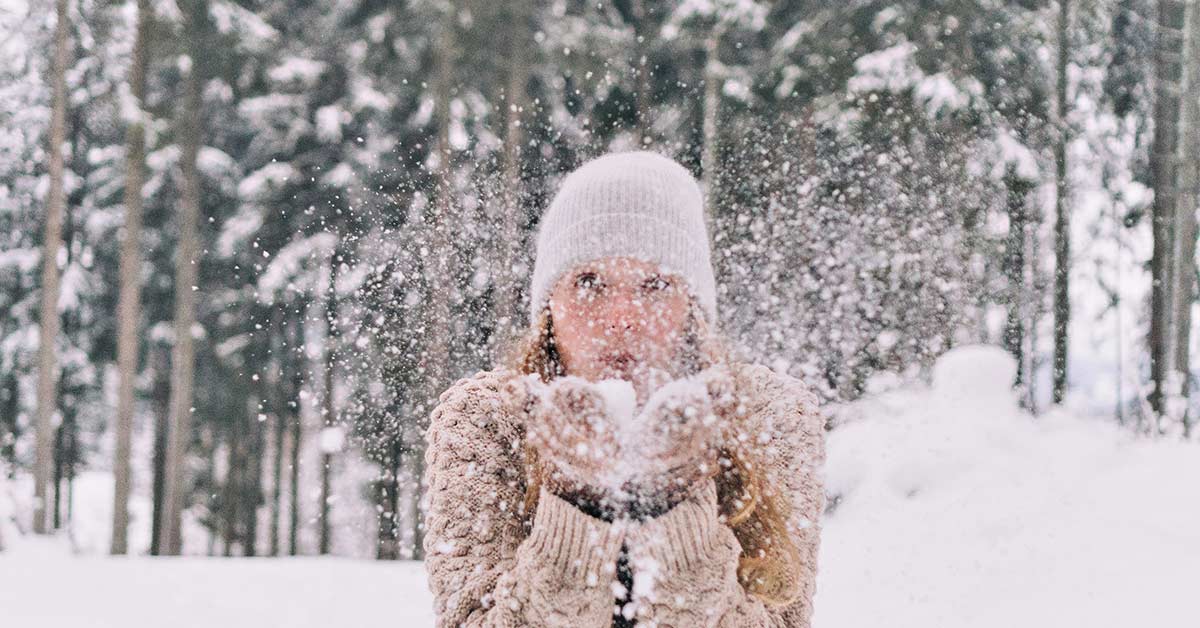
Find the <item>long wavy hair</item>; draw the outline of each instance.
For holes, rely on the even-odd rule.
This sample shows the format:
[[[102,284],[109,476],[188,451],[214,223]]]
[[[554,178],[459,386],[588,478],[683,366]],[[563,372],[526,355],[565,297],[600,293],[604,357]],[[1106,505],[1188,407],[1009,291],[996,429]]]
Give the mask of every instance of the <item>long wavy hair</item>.
[[[790,503],[778,488],[768,483],[753,446],[753,438],[747,443],[722,443],[719,450],[720,470],[715,477],[720,513],[725,523],[733,530],[743,549],[739,559],[738,578],[745,589],[771,607],[781,607],[792,603],[799,595],[799,555],[788,531]],[[549,307],[544,307],[537,320],[509,349],[506,361],[509,367],[522,374],[535,374],[545,382],[567,374],[555,341],[553,322]],[[695,374],[715,363],[729,363],[731,358],[727,343],[715,333],[711,334],[693,297],[690,301],[680,360],[685,374]],[[527,481],[524,513],[530,523],[536,508],[543,472],[535,449],[527,444],[523,450]]]

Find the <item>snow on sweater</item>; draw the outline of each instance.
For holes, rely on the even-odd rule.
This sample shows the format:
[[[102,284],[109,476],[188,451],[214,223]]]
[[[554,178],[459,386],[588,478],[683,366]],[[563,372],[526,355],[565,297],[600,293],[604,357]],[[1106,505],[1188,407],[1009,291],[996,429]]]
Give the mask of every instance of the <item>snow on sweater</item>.
[[[718,517],[717,488],[714,480],[662,515],[642,522],[621,519],[611,522],[591,516],[542,486],[530,525],[525,524],[524,427],[503,390],[505,380],[517,374],[507,369],[484,371],[458,381],[440,396],[427,433],[425,484],[427,503],[423,549],[438,627],[608,627],[614,625],[616,565],[623,544],[629,549],[634,570],[633,596],[637,625],[684,628],[810,627],[815,590],[821,514],[826,506],[823,486],[824,430],[815,395],[801,381],[757,365],[736,364],[733,370],[738,393],[748,412],[740,437],[756,439],[771,482],[785,487],[793,502],[788,526],[800,554],[799,595],[790,605],[773,609],[745,590],[736,577],[741,547],[735,532]]]

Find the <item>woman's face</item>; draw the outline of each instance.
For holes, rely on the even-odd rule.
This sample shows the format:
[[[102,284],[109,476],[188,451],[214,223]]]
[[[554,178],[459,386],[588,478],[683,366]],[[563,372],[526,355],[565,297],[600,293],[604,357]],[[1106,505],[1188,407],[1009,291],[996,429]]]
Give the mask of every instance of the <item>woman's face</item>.
[[[684,281],[679,275],[662,273],[657,265],[626,257],[609,257],[580,264],[562,275],[551,290],[549,300],[555,340],[561,360],[568,373],[594,381],[607,378],[619,378],[639,384],[675,371],[673,363],[683,340],[688,317],[689,295]]]

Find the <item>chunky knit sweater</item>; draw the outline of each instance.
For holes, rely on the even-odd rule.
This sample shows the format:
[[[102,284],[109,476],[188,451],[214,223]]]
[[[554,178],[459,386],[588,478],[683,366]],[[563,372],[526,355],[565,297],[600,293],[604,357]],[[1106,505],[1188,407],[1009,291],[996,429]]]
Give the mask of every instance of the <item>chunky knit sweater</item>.
[[[793,507],[788,527],[801,557],[798,599],[785,607],[773,608],[745,590],[736,577],[742,547],[733,529],[718,518],[717,488],[714,479],[662,515],[643,521],[621,519],[611,522],[591,516],[542,486],[533,517],[525,517],[524,428],[502,386],[515,372],[505,369],[484,371],[458,381],[441,395],[427,434],[425,563],[439,627],[607,627],[614,624],[619,588],[615,573],[619,555],[625,547],[634,575],[632,594],[637,625],[684,628],[809,627],[815,591],[821,515],[826,502],[823,488],[824,432],[816,397],[801,381],[756,365],[737,364],[733,370],[737,389],[748,414],[738,438],[757,439],[771,485],[784,487]]]

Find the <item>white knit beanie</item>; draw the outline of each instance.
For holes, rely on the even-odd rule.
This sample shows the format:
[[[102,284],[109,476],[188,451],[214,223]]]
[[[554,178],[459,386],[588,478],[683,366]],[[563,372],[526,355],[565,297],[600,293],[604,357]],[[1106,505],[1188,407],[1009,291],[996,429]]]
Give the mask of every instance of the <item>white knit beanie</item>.
[[[677,273],[687,281],[710,324],[716,324],[715,286],[700,187],[685,167],[670,158],[648,151],[610,153],[588,161],[567,176],[541,220],[531,287],[530,317],[535,322],[558,278],[577,264],[608,256],[628,256],[659,264],[665,271]]]

